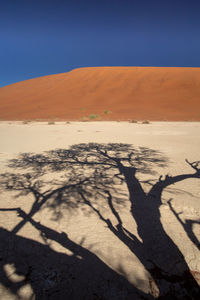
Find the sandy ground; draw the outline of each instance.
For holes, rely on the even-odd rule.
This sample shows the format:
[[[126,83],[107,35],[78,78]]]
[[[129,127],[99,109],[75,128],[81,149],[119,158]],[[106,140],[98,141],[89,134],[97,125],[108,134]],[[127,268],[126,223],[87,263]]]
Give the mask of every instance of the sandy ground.
[[[19,122],[0,122],[0,166],[2,175],[1,179],[0,214],[0,225],[3,229],[0,252],[2,281],[1,280],[0,299],[46,299],[140,299],[140,297],[128,298],[127,294],[105,294],[99,286],[101,298],[92,294],[77,294],[73,291],[65,296],[47,296],[47,291],[54,289],[58,281],[57,274],[59,269],[56,264],[55,271],[52,257],[51,272],[46,257],[50,255],[64,255],[64,257],[58,256],[61,261],[66,257],[79,259],[79,263],[85,260],[81,253],[76,254],[74,248],[66,247],[57,239],[52,238],[50,232],[46,235],[28,220],[23,227],[12,231],[23,218],[15,209],[20,207],[27,215],[37,196],[30,191],[30,185],[21,186],[17,183],[20,179],[19,175],[10,181],[5,174],[35,172],[34,168],[27,171],[25,166],[20,169],[16,166],[8,167],[8,162],[15,157],[20,161],[19,153],[43,153],[50,150],[61,149],[69,149],[72,145],[94,143],[98,145],[111,143],[120,144],[129,144],[137,149],[141,147],[159,152],[159,157],[165,157],[165,164],[153,166],[153,172],[138,172],[138,178],[146,194],[154,183],[158,181],[161,175],[168,175],[173,177],[186,174],[195,174],[196,170],[186,163],[185,159],[191,162],[200,160],[200,122],[153,122],[149,124],[137,124],[125,122],[72,122],[68,124],[60,122],[53,125],[45,123],[33,122],[26,124]],[[110,229],[106,220],[110,219],[114,227],[117,223],[117,216],[108,205],[105,190],[102,202],[97,201],[95,187],[89,199],[96,201],[94,206],[101,214],[102,220],[92,207],[74,207],[60,206],[44,206],[31,217],[36,223],[50,228],[59,235],[63,232],[75,243],[93,254],[103,265],[119,274],[140,291],[144,292],[146,296],[153,294],[155,298],[157,292],[152,289],[149,270],[144,265],[143,260],[134,248],[129,248],[126,243],[126,239],[119,238],[120,234],[115,234]],[[161,222],[165,232],[178,248],[183,255],[186,263],[193,272],[200,271],[199,243],[200,239],[199,223],[200,219],[200,191],[199,178],[191,175],[185,180],[178,180],[172,185],[167,186],[162,192],[161,203],[158,209],[161,215]],[[113,198],[113,204],[123,222],[123,227],[133,234],[141,243],[144,238],[150,243],[152,232],[147,238],[144,233],[138,232],[139,221],[130,214],[130,207],[129,193],[125,182],[121,185],[117,181],[116,189],[110,190]],[[43,175],[40,171],[36,178],[31,177],[30,181],[41,180],[42,184],[41,189],[43,193],[50,188],[56,189],[56,180],[60,180],[58,173],[47,169]],[[37,295],[37,286],[27,266],[32,264],[37,276],[42,276],[40,267],[45,268],[46,279],[42,278],[47,289],[41,288]],[[159,254],[165,262],[173,258],[167,257],[167,246],[160,243]],[[144,209],[144,219],[151,213]],[[70,288],[73,284],[72,279],[67,278]],[[62,217],[54,213],[62,209]],[[29,253],[31,247],[38,253]],[[147,167],[142,165],[144,171],[152,161],[147,162]],[[70,169],[65,169],[60,173],[65,174]],[[186,224],[192,224],[190,232]],[[41,245],[45,245],[49,250],[44,250]],[[129,150],[123,150],[126,157]],[[144,183],[148,180],[153,180],[148,184]],[[76,169],[73,169],[74,174],[76,178]],[[74,198],[73,194],[66,199]],[[144,160],[149,155],[145,153]],[[35,185],[36,190],[41,188]],[[21,244],[25,246],[18,249]],[[121,200],[121,205],[116,199]],[[151,245],[156,247],[156,242]],[[66,179],[62,179],[63,185]],[[36,265],[36,259],[40,266]],[[51,198],[46,200],[51,202]],[[59,264],[63,267],[64,263]],[[149,224],[151,228],[151,219]]]

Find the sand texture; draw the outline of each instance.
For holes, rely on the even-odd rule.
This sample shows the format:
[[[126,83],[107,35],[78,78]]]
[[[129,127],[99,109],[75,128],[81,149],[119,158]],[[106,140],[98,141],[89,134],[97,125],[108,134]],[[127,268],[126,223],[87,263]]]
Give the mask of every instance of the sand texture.
[[[82,68],[73,70],[67,73],[46,76],[17,83],[6,87],[0,88],[0,120],[46,119],[77,120],[89,118],[93,118],[107,120],[122,120],[135,119],[139,120],[184,121],[188,120],[193,121],[200,121],[200,68],[156,67],[95,67],[93,68]]]
[[[0,186],[0,299],[10,300],[45,299],[92,299],[121,300],[132,299],[199,299],[200,269],[200,230],[200,169],[199,156],[200,140],[200,122],[152,122],[148,124],[137,124],[125,122],[72,122],[68,124],[61,122],[49,126],[47,122],[33,122],[26,124],[22,122],[0,122],[0,165],[1,169]]]

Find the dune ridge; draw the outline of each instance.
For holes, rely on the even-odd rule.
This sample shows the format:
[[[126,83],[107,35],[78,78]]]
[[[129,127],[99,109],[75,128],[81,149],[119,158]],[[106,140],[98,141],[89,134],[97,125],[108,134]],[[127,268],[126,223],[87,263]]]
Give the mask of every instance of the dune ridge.
[[[92,114],[100,114],[104,120],[127,120],[132,119],[141,120],[145,119],[159,121],[200,121],[200,68],[170,67],[90,67],[75,69],[66,73],[45,76],[20,82],[0,88],[0,120],[31,120],[38,119],[79,120]]]

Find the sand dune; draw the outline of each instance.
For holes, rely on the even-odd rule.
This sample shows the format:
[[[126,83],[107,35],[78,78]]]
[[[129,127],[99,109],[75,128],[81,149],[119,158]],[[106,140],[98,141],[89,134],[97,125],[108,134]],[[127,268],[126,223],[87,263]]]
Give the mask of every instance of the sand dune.
[[[189,120],[196,121],[200,120],[200,68],[184,68],[172,67],[168,68],[154,67],[98,67],[94,68],[86,68],[76,69],[66,73],[46,76],[17,83],[0,88],[0,120],[47,119],[74,120],[89,116],[91,114],[100,114],[104,120],[119,120],[138,119],[180,121]],[[107,109],[109,113],[104,113]]]

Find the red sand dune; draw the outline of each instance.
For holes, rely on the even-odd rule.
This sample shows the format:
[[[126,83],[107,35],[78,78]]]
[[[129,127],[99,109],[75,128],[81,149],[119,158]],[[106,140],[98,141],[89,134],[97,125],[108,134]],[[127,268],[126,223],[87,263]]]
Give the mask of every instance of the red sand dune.
[[[0,120],[48,119],[73,120],[78,120],[91,114],[100,114],[102,119],[115,120],[124,120],[133,119],[142,120],[146,119],[151,120],[172,120],[176,121],[193,120],[191,121],[200,120],[200,68],[156,67],[97,67],[93,68],[82,68],[73,70],[69,72],[55,75],[46,76],[21,82],[0,88]],[[104,113],[107,109],[109,113]]]

